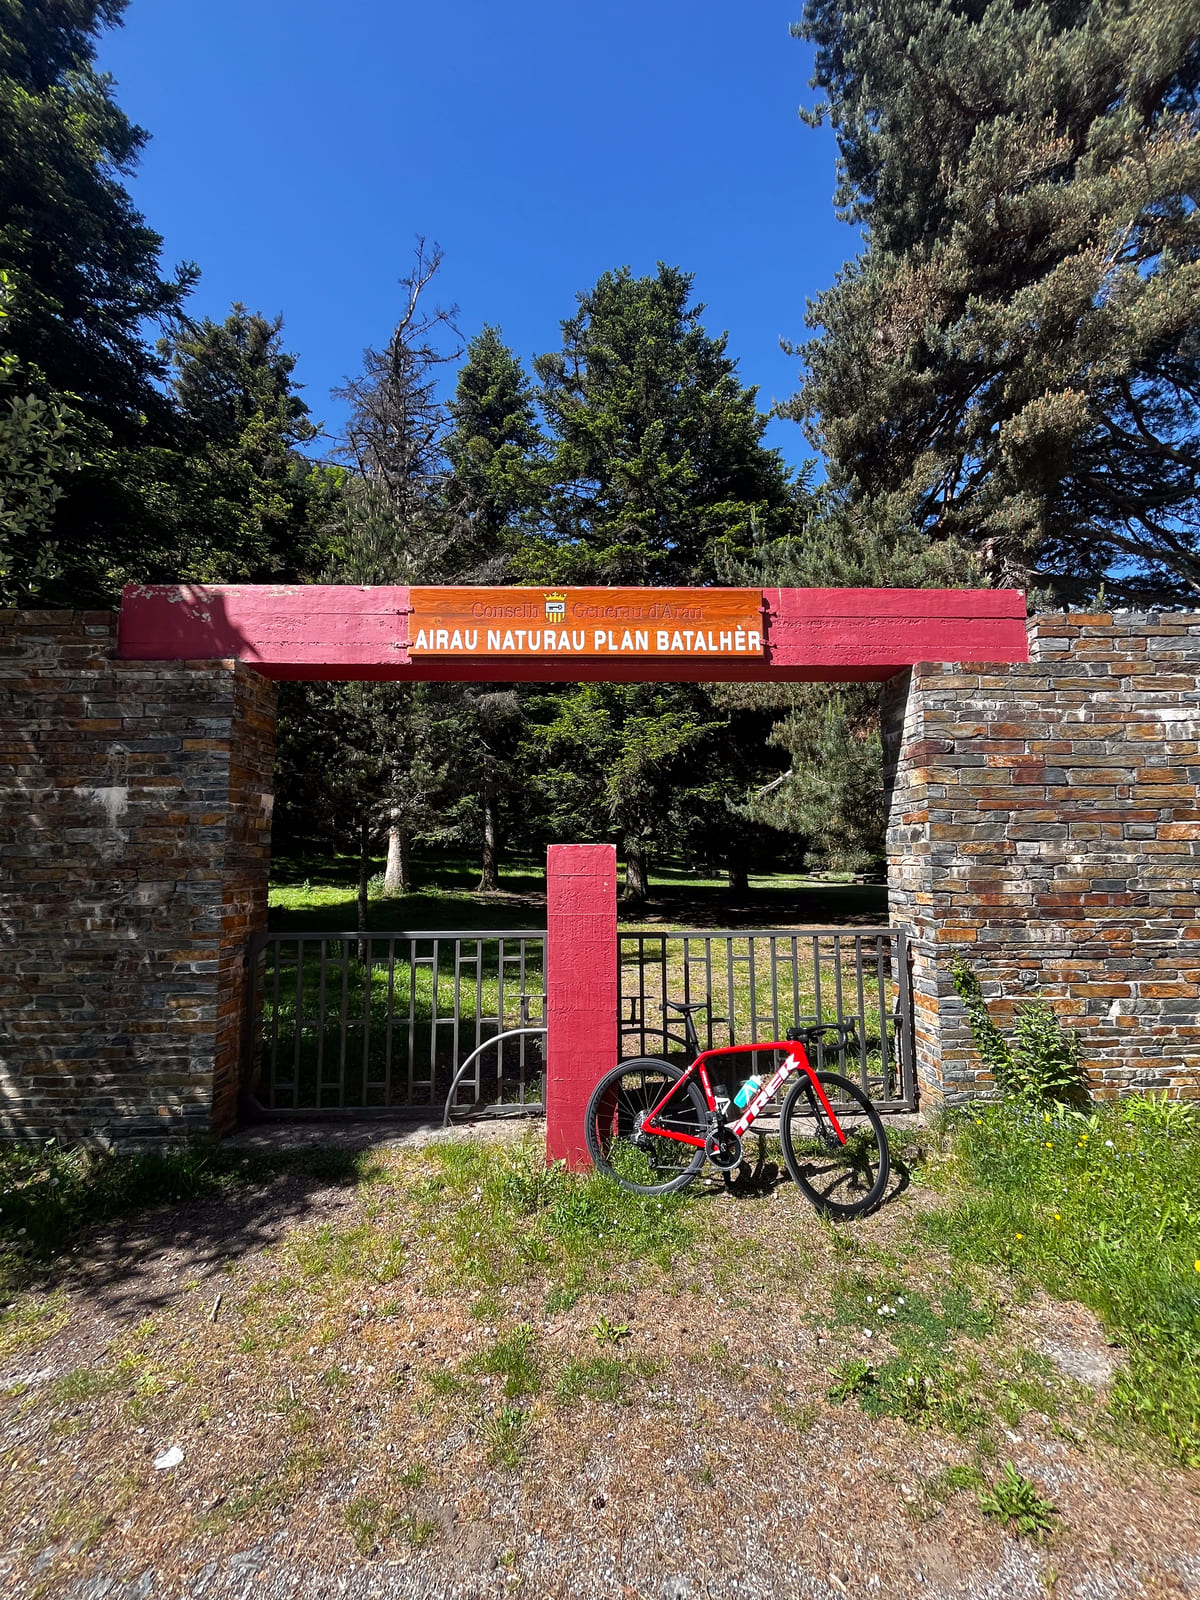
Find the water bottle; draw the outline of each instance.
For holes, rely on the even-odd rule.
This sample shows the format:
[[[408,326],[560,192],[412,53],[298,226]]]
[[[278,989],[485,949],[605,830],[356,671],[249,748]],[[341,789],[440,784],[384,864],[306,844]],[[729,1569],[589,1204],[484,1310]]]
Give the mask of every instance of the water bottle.
[[[755,1074],[747,1078],[734,1098],[734,1104],[744,1110],[762,1086],[763,1080],[759,1075]]]

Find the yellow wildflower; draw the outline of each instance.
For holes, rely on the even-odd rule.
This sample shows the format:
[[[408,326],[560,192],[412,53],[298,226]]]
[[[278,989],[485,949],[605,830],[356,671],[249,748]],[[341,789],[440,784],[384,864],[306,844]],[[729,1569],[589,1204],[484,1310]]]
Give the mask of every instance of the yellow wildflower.
[[[1015,1235],[1016,1240],[1023,1240],[1023,1234],[1018,1231]],[[1198,1270],[1200,1270],[1200,1264],[1198,1264]]]
[[[1049,1149],[1053,1148],[1052,1142],[1049,1140],[1045,1142],[1045,1147]]]

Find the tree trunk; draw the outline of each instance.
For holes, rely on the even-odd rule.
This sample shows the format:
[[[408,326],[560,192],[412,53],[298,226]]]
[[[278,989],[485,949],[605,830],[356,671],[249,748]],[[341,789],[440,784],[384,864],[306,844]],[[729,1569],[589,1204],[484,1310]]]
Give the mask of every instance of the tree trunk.
[[[736,845],[730,852],[727,858],[727,871],[728,887],[731,893],[742,895],[748,894],[748,867],[745,857]]]
[[[388,830],[388,846],[382,896],[390,898],[411,893],[411,873],[408,831],[398,821],[393,811]]]
[[[485,785],[481,798],[483,817],[483,833],[481,875],[476,891],[494,891],[498,889],[499,846],[497,797],[494,783],[488,781]]]
[[[368,821],[364,819],[360,826],[360,840],[357,897],[357,917],[356,928],[361,933],[367,929],[369,904],[368,887],[370,872],[370,829]],[[358,960],[364,963],[368,958],[368,943],[361,939],[358,944]]]
[[[637,907],[644,905],[648,897],[648,856],[644,844],[640,841],[627,840],[625,845],[626,867],[625,889],[623,899],[628,906]]]

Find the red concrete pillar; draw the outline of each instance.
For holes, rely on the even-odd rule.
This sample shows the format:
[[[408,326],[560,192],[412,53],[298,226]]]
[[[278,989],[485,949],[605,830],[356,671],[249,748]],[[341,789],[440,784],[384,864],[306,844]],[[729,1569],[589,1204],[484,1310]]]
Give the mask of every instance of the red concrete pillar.
[[[572,1169],[588,1165],[584,1136],[584,1111],[593,1086],[618,1060],[618,971],[615,846],[609,845],[551,845],[547,852],[546,1065],[547,1160],[565,1160]]]

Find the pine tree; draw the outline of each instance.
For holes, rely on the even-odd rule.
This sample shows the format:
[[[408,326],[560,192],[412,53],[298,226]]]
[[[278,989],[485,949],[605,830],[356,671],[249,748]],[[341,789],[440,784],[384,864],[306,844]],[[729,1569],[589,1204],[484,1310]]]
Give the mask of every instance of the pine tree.
[[[79,458],[60,477],[49,530],[28,527],[12,547],[10,581],[26,603],[109,600],[146,545],[161,542],[161,531],[147,532],[154,496],[139,493],[149,464],[144,458],[127,471],[121,452],[173,446],[171,407],[161,387],[165,362],[144,337],[146,326],[173,327],[197,272],[188,264],[166,279],[158,269],[162,238],[145,224],[124,187],[148,136],[123,114],[113,98],[111,79],[95,70],[95,42],[102,28],[120,23],[126,0],[23,0],[0,7],[0,270],[7,272],[11,295],[2,331],[3,349],[45,403],[78,416],[73,438]]]
[[[857,0],[808,0],[798,34],[817,45],[815,78],[839,141],[841,214],[865,229],[867,247],[810,308],[809,324],[821,332],[801,350],[809,371],[792,410],[827,456],[832,484],[859,506],[884,510],[897,527],[974,546],[996,582],[1044,576],[1065,596],[1084,594],[1103,580],[1111,591],[1181,597],[1200,593],[1200,220],[1195,198],[1200,187],[1200,4],[1159,5],[1155,0],[891,0],[883,9]]]
[[[339,470],[316,466],[298,451],[320,434],[294,384],[295,356],[282,350],[282,317],[268,319],[236,303],[222,324],[206,319],[189,326],[163,347],[173,367],[172,391],[180,413],[182,451],[176,476],[177,500],[170,514],[177,527],[182,575],[221,582],[291,582],[318,576],[327,558],[323,528],[343,475]]]
[[[487,326],[466,345],[466,361],[459,370],[455,395],[448,405],[451,426],[444,443],[451,474],[446,495],[455,515],[471,528],[467,541],[473,552],[476,581],[502,581],[513,568],[528,564],[527,542],[535,536],[538,511],[544,494],[543,463],[545,443],[537,421],[536,398],[527,374],[496,328]]]
[[[708,336],[701,323],[702,306],[691,304],[693,275],[661,264],[653,277],[635,278],[628,268],[604,274],[592,290],[580,295],[577,314],[563,323],[563,349],[536,358],[535,369],[542,380],[541,405],[555,433],[550,511],[564,579],[652,584],[711,581],[718,550],[748,544],[755,524],[784,525],[792,513],[788,476],[779,454],[761,443],[767,419],[756,410],[756,391],[740,384],[724,338]]]

